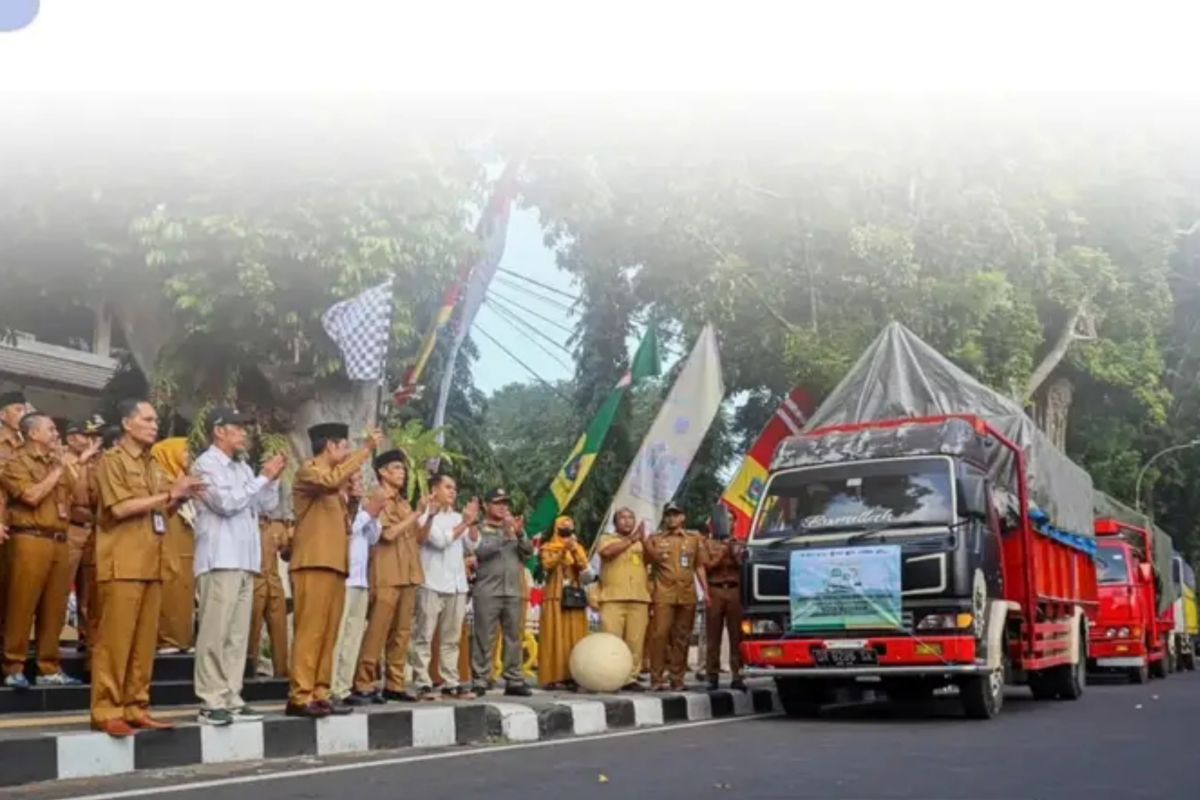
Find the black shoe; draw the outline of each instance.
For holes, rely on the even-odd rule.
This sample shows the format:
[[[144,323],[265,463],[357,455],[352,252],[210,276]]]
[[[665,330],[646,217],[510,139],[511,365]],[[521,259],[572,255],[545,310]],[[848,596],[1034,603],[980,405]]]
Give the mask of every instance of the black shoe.
[[[382,694],[382,700],[386,702],[392,702],[413,703],[418,701],[418,697],[406,691],[398,692],[390,690],[384,690]]]
[[[525,684],[515,684],[517,685],[507,686],[504,692],[505,696],[522,697],[530,697],[533,695],[533,691]]]
[[[329,713],[324,705],[319,703],[314,702],[307,705],[294,705],[289,703],[285,710],[285,716],[314,719],[318,719],[326,717]]]
[[[645,686],[639,682],[632,682],[622,687],[621,691],[636,693],[642,693],[646,692]]]
[[[745,692],[749,690],[744,680],[740,679],[736,679],[732,681],[730,688],[735,691]]]
[[[343,716],[353,714],[354,710],[353,706],[349,705],[345,699],[334,699],[330,701],[325,701],[320,704],[327,708],[329,714],[335,716]]]
[[[475,684],[472,688],[473,693],[478,697],[484,697],[488,692],[490,687],[485,684]]]
[[[720,685],[718,680],[714,679],[708,681],[707,687],[709,691],[717,691]]]
[[[432,702],[437,700],[438,696],[431,687],[421,687],[418,691],[417,697],[420,702]]]
[[[353,707],[362,707],[372,704],[374,695],[370,694],[362,694],[355,692],[344,699],[343,703],[348,706]]]
[[[371,704],[376,705],[385,705],[388,701],[384,696],[382,691],[378,690],[367,696]]]

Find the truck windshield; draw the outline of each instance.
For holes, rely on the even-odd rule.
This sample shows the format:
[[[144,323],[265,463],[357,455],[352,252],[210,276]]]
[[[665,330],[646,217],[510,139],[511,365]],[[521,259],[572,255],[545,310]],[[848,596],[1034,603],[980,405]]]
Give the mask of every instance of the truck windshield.
[[[1131,583],[1128,561],[1122,548],[1112,545],[1102,545],[1098,548],[1095,560],[1099,584],[1126,584]]]
[[[763,500],[762,514],[753,538],[761,539],[858,529],[948,524],[953,520],[953,477],[950,460],[943,458],[913,458],[807,468],[778,473],[770,481]]]

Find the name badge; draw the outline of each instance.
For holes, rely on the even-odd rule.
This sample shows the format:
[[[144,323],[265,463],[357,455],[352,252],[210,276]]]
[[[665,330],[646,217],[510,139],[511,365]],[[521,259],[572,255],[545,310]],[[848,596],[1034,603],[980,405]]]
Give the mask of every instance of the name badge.
[[[680,554],[680,566],[683,568],[688,568],[690,564],[690,558],[688,554]]]
[[[155,534],[162,535],[166,533],[167,528],[166,519],[163,513],[155,510],[152,514],[152,518],[153,530]]]

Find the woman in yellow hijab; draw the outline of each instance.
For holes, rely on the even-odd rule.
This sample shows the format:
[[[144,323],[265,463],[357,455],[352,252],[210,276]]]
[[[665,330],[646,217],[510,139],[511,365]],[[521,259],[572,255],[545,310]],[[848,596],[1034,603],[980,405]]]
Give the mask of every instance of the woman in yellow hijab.
[[[168,526],[163,541],[163,577],[162,600],[158,638],[158,652],[165,655],[192,651],[194,643],[194,625],[195,591],[193,567],[194,557],[194,535],[190,525],[192,510],[189,502],[177,512],[168,516]],[[171,482],[188,472],[191,461],[187,438],[175,436],[156,443],[150,450],[151,456]]]
[[[587,552],[575,538],[575,524],[570,517],[562,516],[555,520],[553,535],[541,546],[540,559],[545,575],[545,584],[541,608],[538,653],[539,682],[542,688],[553,689],[573,686],[569,668],[569,658],[573,647],[588,634],[587,607],[575,607],[573,602],[563,603],[564,587],[581,587],[581,574],[588,569],[589,563]]]

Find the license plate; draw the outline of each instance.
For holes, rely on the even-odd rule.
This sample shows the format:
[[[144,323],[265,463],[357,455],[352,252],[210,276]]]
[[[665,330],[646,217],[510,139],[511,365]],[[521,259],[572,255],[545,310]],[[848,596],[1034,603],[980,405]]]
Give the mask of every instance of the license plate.
[[[819,666],[846,667],[869,665],[877,665],[879,656],[875,650],[863,648],[857,649],[837,648],[839,649],[823,649],[813,651],[814,662]]]

